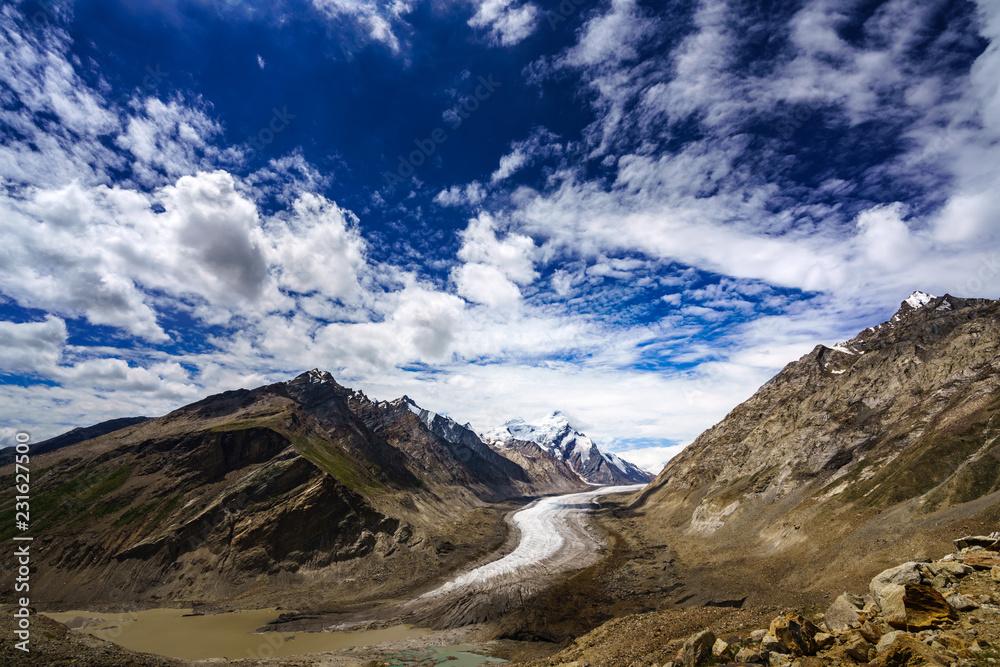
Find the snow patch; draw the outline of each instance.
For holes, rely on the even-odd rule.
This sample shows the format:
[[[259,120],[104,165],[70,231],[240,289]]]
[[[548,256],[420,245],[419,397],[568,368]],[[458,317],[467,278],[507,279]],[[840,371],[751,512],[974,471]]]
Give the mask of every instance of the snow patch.
[[[916,309],[920,308],[924,306],[936,297],[932,295],[919,291],[914,291],[905,301],[911,308]]]

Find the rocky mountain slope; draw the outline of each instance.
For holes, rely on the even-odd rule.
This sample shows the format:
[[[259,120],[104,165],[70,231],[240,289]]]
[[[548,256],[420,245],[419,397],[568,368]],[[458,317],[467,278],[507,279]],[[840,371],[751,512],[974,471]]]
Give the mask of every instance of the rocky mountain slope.
[[[505,500],[563,491],[566,484],[533,479],[524,469],[481,445],[450,442],[427,427],[406,401],[376,402],[335,382],[328,372],[312,371],[287,382],[215,395],[166,415],[32,457],[31,535],[36,536],[34,562],[47,575],[32,582],[33,599],[46,601],[47,607],[154,603],[163,600],[226,604],[294,604],[298,609],[357,603],[402,593],[406,588],[427,585],[439,576],[498,547],[506,536],[502,515],[516,504]],[[12,467],[2,470],[5,483],[13,484]],[[3,498],[3,510],[12,512],[13,496]],[[13,535],[13,526],[0,530],[4,539]]]
[[[833,347],[819,346],[780,373],[672,460],[633,504],[631,516],[647,544],[672,549],[690,581],[700,581],[716,595],[733,599],[779,597],[782,591],[805,591],[825,585],[848,585],[892,562],[935,553],[961,532],[990,526],[1000,515],[1000,301],[913,294],[889,321],[868,329],[851,340]]]
[[[588,485],[568,464],[534,443],[514,441],[495,450],[483,442],[469,424],[461,425],[448,417],[421,408],[405,395],[401,400],[434,433],[453,445],[461,457],[468,461],[478,457],[489,462],[489,466],[510,471],[519,470],[544,488],[557,490],[561,493],[570,493],[587,489]]]
[[[529,424],[523,419],[517,418],[486,432],[482,438],[502,454],[510,448],[523,455],[527,449],[524,443],[533,443],[557,460],[566,464],[583,479],[591,484],[618,485],[647,482],[653,479],[652,475],[612,453],[603,450],[587,436],[573,428],[565,415],[557,411],[534,424]]]
[[[560,489],[567,494],[589,487],[588,482],[571,466],[534,442],[511,440],[500,444],[494,443],[497,454],[511,461],[529,473],[532,478],[551,487]]]

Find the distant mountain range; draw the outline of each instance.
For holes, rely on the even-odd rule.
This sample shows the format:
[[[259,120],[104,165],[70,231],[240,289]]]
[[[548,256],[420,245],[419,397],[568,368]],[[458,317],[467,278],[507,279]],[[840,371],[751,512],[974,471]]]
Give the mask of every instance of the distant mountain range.
[[[482,439],[502,454],[508,451],[524,451],[526,443],[531,443],[547,454],[570,467],[580,478],[589,483],[603,485],[618,485],[650,482],[654,476],[610,452],[603,450],[588,437],[571,426],[569,419],[562,413],[557,411],[531,425],[523,419],[514,419],[483,434]]]

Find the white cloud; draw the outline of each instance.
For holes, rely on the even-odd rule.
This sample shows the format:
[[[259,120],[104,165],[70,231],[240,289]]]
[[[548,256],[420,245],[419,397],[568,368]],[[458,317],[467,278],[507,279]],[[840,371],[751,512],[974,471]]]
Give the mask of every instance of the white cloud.
[[[63,319],[48,315],[43,322],[16,323],[7,321],[0,321],[0,367],[9,371],[27,372],[51,370],[60,361],[67,336],[67,330]]]
[[[530,237],[520,234],[508,233],[502,240],[497,237],[496,221],[487,213],[480,213],[477,217],[470,220],[468,226],[461,234],[463,243],[458,253],[459,259],[469,263],[478,263],[494,266],[503,276],[520,285],[525,285],[535,280],[538,275],[534,268],[535,245]]]
[[[457,268],[453,273],[452,278],[456,285],[459,294],[473,302],[486,305],[492,308],[510,308],[519,304],[521,299],[521,293],[517,285],[507,278],[501,270],[494,265],[475,263],[466,263]]]
[[[477,181],[474,181],[464,186],[455,185],[441,191],[435,196],[433,201],[442,206],[476,206],[483,202],[486,197],[486,192],[482,185]]]
[[[206,143],[221,132],[221,127],[202,112],[184,105],[180,100],[165,103],[155,98],[134,101],[135,114],[128,119],[125,130],[115,141],[116,145],[130,152],[133,158],[132,167],[139,182],[146,185],[160,185],[167,179],[174,179],[210,164],[213,157],[217,157],[218,150]]]
[[[569,49],[565,57],[565,62],[574,67],[597,66],[616,66],[623,62],[637,58],[637,48],[653,29],[655,21],[641,16],[636,0],[613,0],[609,12],[596,15],[585,24],[576,45]]]
[[[85,84],[64,56],[70,39],[65,32],[53,27],[46,27],[38,36],[34,31],[25,29],[24,22],[13,5],[0,6],[0,81],[21,104],[0,108],[0,120],[17,133],[18,138],[10,138],[0,154],[0,177],[7,183],[27,182],[40,186],[66,183],[74,179],[89,182],[102,180],[105,168],[121,165],[121,158],[98,140],[113,134],[121,127],[116,110],[108,106],[99,95]],[[40,128],[35,118],[53,115],[57,121]]]
[[[563,146],[556,142],[557,137],[543,128],[538,128],[527,140],[513,142],[511,146],[512,151],[500,158],[498,169],[491,174],[491,183],[495,184],[506,179],[538,158],[543,158],[561,154],[563,150]]]
[[[488,28],[491,42],[503,46],[512,46],[522,41],[531,35],[537,27],[539,10],[532,2],[517,5],[515,0],[476,0],[479,2],[475,15],[467,21],[469,26],[476,28]]]
[[[498,169],[491,174],[491,182],[495,183],[504,180],[520,169],[528,163],[528,156],[524,151],[518,148],[512,152],[501,157]]]
[[[301,293],[316,292],[328,298],[356,302],[361,292],[358,276],[365,266],[365,244],[357,229],[357,217],[320,196],[306,193],[294,202],[290,214],[276,216],[268,225],[265,233],[270,244],[271,262],[276,268],[279,287]]]
[[[401,42],[396,32],[403,16],[412,11],[412,3],[396,0],[383,6],[373,0],[312,0],[312,5],[329,17],[347,16],[354,20],[363,28],[370,39],[384,44],[395,53],[401,52]]]

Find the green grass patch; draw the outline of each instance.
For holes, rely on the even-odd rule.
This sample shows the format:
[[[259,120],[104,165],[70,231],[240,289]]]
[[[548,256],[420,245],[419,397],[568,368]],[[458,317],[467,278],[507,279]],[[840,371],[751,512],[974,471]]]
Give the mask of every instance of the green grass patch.
[[[237,431],[258,428],[266,428],[278,431],[281,421],[281,417],[285,416],[289,409],[284,407],[260,411],[251,417],[235,420],[214,426],[208,429],[208,432],[222,432]]]
[[[156,529],[162,522],[178,505],[182,499],[184,493],[178,493],[166,499],[157,499],[131,507],[119,516],[111,525],[116,528],[129,525],[133,525],[137,534],[146,534]]]
[[[103,516],[114,512],[127,505],[127,501],[119,501],[109,500],[104,503],[100,502],[104,497],[120,488],[128,479],[132,472],[132,466],[128,464],[120,467],[106,466],[96,470],[85,472],[65,482],[56,484],[39,492],[31,498],[31,530],[25,534],[36,535],[57,526],[67,526],[71,523],[75,523],[88,516]],[[0,526],[0,539],[6,539],[20,532],[12,525]]]
[[[317,438],[309,438],[290,433],[288,436],[296,449],[301,455],[350,488],[359,490],[364,489],[372,491],[379,491],[385,489],[385,485],[359,463],[348,457],[336,449],[334,445]]]
[[[179,504],[184,494],[178,493],[169,499],[156,514],[145,528],[148,530],[154,530]]]
[[[134,506],[130,508],[115,520],[112,524],[113,527],[120,527],[137,521],[154,509],[159,503],[155,501]]]

